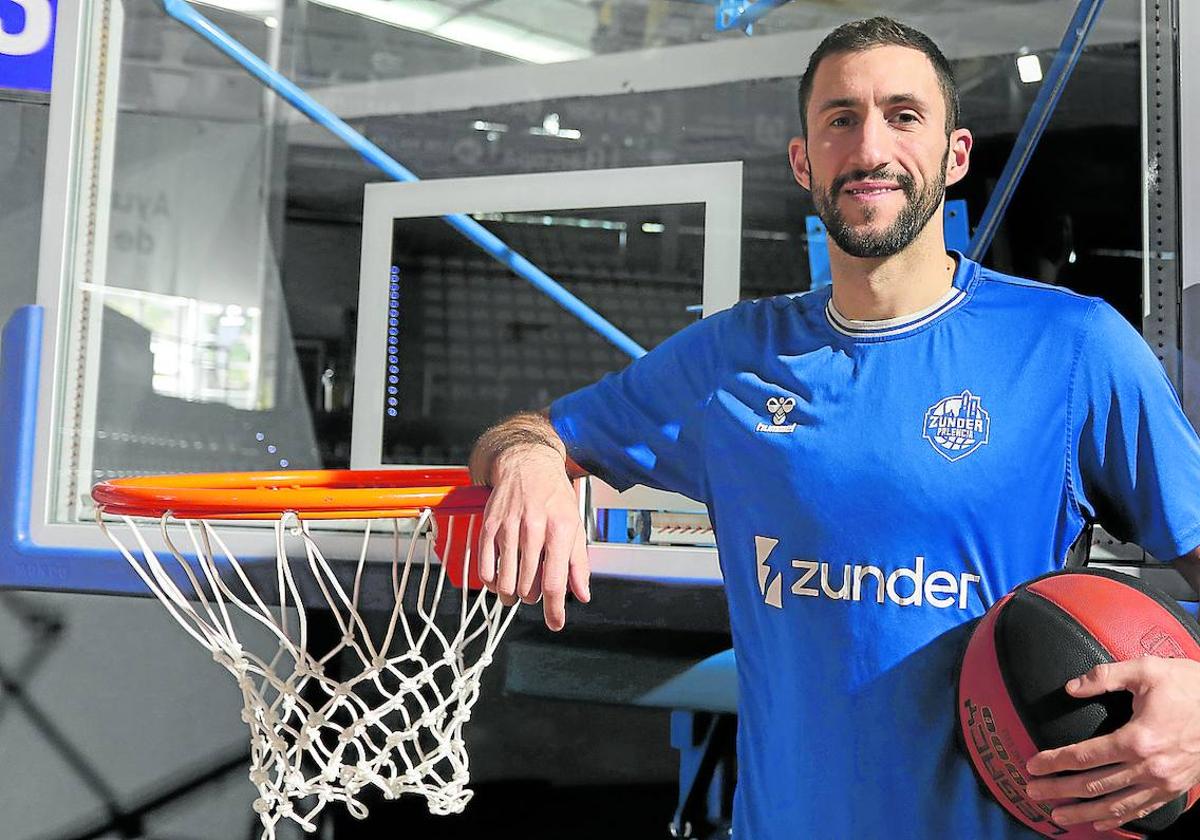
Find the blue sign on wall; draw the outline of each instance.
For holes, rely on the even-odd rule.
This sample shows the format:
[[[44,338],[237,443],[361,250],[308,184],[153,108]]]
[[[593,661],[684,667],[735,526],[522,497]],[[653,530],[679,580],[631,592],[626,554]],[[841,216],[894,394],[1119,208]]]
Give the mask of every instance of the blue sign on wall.
[[[0,89],[49,92],[51,87],[55,20],[58,0],[0,0]]]

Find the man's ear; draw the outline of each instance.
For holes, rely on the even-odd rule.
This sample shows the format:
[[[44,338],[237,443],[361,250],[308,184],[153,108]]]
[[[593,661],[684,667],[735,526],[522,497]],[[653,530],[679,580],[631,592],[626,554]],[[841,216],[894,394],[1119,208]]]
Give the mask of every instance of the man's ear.
[[[800,186],[811,191],[811,174],[808,161],[806,141],[804,137],[795,137],[789,141],[788,150],[790,165],[795,179]]]
[[[952,132],[949,139],[949,152],[947,156],[946,185],[949,186],[959,182],[965,177],[969,169],[970,155],[973,145],[973,137],[970,131],[964,128],[959,128]]]

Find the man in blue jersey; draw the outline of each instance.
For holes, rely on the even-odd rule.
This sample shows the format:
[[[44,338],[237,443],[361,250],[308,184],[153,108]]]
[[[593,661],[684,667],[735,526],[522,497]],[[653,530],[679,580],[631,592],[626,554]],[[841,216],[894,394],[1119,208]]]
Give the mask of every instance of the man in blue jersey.
[[[563,627],[565,592],[589,599],[587,556],[568,472],[582,468],[621,488],[641,484],[677,491],[707,504],[717,536],[737,659],[739,686],[738,784],[733,813],[737,840],[822,838],[1027,838],[1035,836],[981,794],[954,742],[954,670],[969,624],[1016,584],[1058,568],[1091,519],[1175,563],[1195,585],[1200,579],[1200,444],[1157,360],[1135,330],[1104,302],[987,270],[945,247],[941,220],[945,188],[967,174],[973,137],[958,125],[957,91],[946,58],[925,35],[891,20],[878,18],[840,26],[815,51],[800,87],[803,135],[790,143],[791,168],[830,230],[831,289],[740,304],[681,331],[624,370],[557,401],[546,415],[519,415],[484,433],[472,457],[473,475],[494,488],[483,528],[481,575],[507,601],[544,599],[547,625]],[[1116,734],[1033,758],[1031,796],[1059,801],[1052,818],[1062,825],[1091,822],[1102,830],[1142,816],[1200,781],[1200,663],[1147,659],[1099,668],[1070,689],[1080,696],[1121,689],[1134,692],[1134,718]]]

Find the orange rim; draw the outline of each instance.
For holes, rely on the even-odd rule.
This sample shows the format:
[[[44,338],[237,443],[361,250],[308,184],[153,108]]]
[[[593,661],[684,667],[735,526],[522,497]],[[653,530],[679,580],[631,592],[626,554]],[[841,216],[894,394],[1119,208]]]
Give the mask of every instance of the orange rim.
[[[482,512],[490,490],[472,485],[466,468],[405,468],[385,470],[320,470],[273,472],[237,472],[154,476],[116,479],[95,484],[91,495],[103,513],[128,516],[159,517],[167,513],[183,519],[274,519],[289,511],[308,519],[352,519],[417,517],[425,508],[448,514],[469,514]]]

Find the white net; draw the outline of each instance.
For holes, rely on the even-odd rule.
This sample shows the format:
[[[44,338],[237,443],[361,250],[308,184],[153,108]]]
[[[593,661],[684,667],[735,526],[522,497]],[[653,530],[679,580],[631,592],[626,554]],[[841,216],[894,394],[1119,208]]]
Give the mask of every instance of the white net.
[[[157,524],[166,550],[153,550],[135,519],[121,517],[135,548],[128,547],[116,525],[98,517],[100,526],[178,623],[236,678],[243,700],[242,718],[251,730],[251,779],[260,794],[253,804],[264,826],[263,840],[274,838],[276,824],[286,818],[313,832],[316,816],[331,802],[341,802],[358,818],[368,813],[358,794],[373,786],[389,799],[411,792],[424,796],[432,814],[459,813],[470,799],[468,757],[462,733],[480,691],[480,678],[515,613],[485,590],[458,589],[447,580],[447,563],[463,563],[464,574],[472,561],[471,540],[456,547],[454,540],[475,533],[475,514],[440,518],[436,527],[445,528],[437,547],[449,562],[440,564],[434,552],[434,516],[425,510],[407,534],[397,520],[375,520],[391,528],[390,611],[369,623],[360,609],[368,555],[372,526],[368,521],[350,585],[346,587],[322,553],[308,524],[290,512],[274,523],[276,558],[273,574],[278,596],[268,605],[211,520],[177,520],[165,514]],[[320,592],[322,620],[330,617],[341,638],[319,656],[310,650],[310,617],[297,580],[303,574],[302,582]],[[238,633],[248,619],[267,632]],[[266,637],[267,645],[249,643]]]

